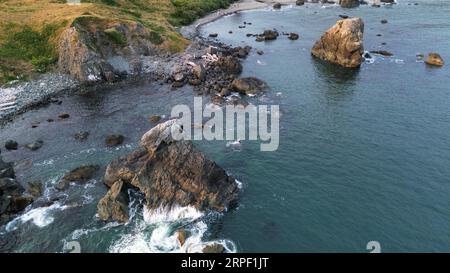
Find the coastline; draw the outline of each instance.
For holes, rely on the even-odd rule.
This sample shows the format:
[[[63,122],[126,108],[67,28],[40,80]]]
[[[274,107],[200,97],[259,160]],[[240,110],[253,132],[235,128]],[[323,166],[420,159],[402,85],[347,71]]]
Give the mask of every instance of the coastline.
[[[197,20],[191,24],[180,28],[179,33],[191,41],[191,45],[180,53],[149,56],[142,57],[144,67],[143,71],[137,74],[131,74],[120,80],[113,82],[100,82],[89,84],[80,82],[69,75],[53,72],[47,73],[42,75],[37,78],[22,82],[14,82],[0,86],[0,92],[7,96],[10,92],[15,99],[13,107],[8,107],[12,101],[0,101],[0,106],[6,103],[8,109],[4,111],[0,110],[0,126],[10,122],[19,115],[33,109],[35,109],[53,102],[58,102],[58,97],[64,94],[82,92],[84,92],[116,86],[126,85],[138,82],[153,81],[163,83],[171,83],[167,80],[179,71],[186,64],[186,60],[191,56],[205,50],[211,45],[220,47],[220,42],[219,44],[211,42],[205,37],[200,37],[198,31],[200,27],[226,16],[242,11],[264,8],[277,3],[284,5],[295,4],[295,0],[281,0],[277,1],[265,0],[241,0],[230,5],[228,8],[215,11]]]

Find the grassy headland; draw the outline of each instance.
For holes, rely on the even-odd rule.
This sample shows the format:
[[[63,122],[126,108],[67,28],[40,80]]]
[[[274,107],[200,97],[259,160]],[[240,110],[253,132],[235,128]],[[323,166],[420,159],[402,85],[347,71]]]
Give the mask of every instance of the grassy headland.
[[[16,79],[25,79],[34,74],[43,73],[52,69],[58,58],[58,47],[60,36],[64,29],[70,27],[75,20],[81,20],[85,17],[122,21],[128,21],[139,22],[149,30],[151,42],[161,48],[171,52],[181,51],[190,43],[176,31],[176,27],[188,24],[200,17],[216,9],[227,7],[233,0],[82,0],[80,5],[68,5],[65,0],[0,0],[0,84]],[[124,42],[120,34],[112,30],[107,34],[111,39],[120,44]]]

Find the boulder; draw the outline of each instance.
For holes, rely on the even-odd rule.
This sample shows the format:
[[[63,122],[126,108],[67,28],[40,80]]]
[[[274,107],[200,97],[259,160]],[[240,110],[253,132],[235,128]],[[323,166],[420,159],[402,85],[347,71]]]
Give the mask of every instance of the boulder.
[[[394,55],[394,54],[388,51],[384,50],[374,50],[369,52],[371,53],[384,56],[389,57]]]
[[[187,231],[183,229],[179,230],[178,229],[175,233],[177,240],[180,246],[183,246],[184,245],[187,238],[189,236]]]
[[[263,41],[276,40],[279,35],[279,33],[275,30],[265,30],[263,33],[258,35],[256,39],[258,41]]]
[[[296,33],[289,33],[288,39],[289,38],[291,40],[298,40],[299,39],[299,35]]]
[[[28,183],[27,191],[35,198],[42,196],[43,190],[43,185],[41,181],[33,181]]]
[[[217,66],[221,68],[224,72],[231,74],[235,74],[236,75],[241,73],[242,71],[242,66],[240,62],[236,57],[230,56],[227,56],[223,57],[219,57],[218,61],[216,63]]]
[[[66,119],[70,117],[71,116],[67,113],[62,113],[57,116],[62,119]]]
[[[92,178],[93,176],[99,168],[99,166],[97,165],[88,165],[84,166],[78,167],[69,172],[64,175],[62,179],[67,181],[74,182],[84,182]]]
[[[9,141],[6,141],[5,145],[4,145],[7,150],[17,150],[18,146],[18,143],[16,141],[12,140],[7,140]]]
[[[263,91],[267,88],[267,84],[263,81],[257,78],[253,77],[247,77],[243,78],[240,78],[233,80],[232,84],[232,88],[236,91],[243,94],[249,95],[253,95],[259,92]]]
[[[98,214],[100,219],[104,221],[108,221],[112,220],[124,223],[128,222],[129,218],[128,209],[128,199],[126,194],[123,189],[124,185],[123,181],[119,180],[113,184],[105,196],[101,199],[97,205]]]
[[[105,144],[110,147],[116,146],[122,144],[124,140],[124,136],[122,135],[110,135],[106,137]]]
[[[305,0],[297,0],[296,3],[297,6],[301,6],[305,4]]]
[[[161,120],[161,116],[157,115],[153,115],[149,117],[149,121],[153,123],[156,123],[160,121]]]
[[[434,66],[438,66],[440,67],[444,65],[444,61],[441,56],[437,53],[429,53],[429,54],[426,60],[425,61],[426,64]]]
[[[0,178],[15,178],[15,174],[12,162],[4,162],[0,155]]]
[[[193,67],[193,73],[196,78],[202,81],[205,79],[206,75],[206,70],[203,64],[198,64]]]
[[[339,3],[341,7],[346,8],[351,8],[358,7],[360,4],[360,0],[339,0]]]
[[[32,151],[35,151],[41,148],[42,147],[44,142],[42,140],[38,140],[32,143],[30,143],[26,145],[24,146]]]
[[[202,251],[204,253],[224,253],[225,251],[224,246],[218,243],[213,243],[205,246]]]
[[[20,212],[33,202],[33,198],[27,195],[23,195],[25,190],[14,178],[5,177],[0,179],[0,226],[11,220],[15,215]]]
[[[281,5],[282,7],[281,3],[275,3],[274,5],[273,3],[273,8],[276,9],[281,9]]]
[[[363,41],[364,24],[361,18],[351,18],[337,21],[335,25],[324,33],[324,34],[315,44],[312,49],[312,55],[320,59],[346,67],[351,68],[359,67],[363,61],[363,52],[364,54]]]
[[[172,136],[172,132],[182,132],[181,127],[177,124],[177,120],[169,120],[154,127],[141,138],[140,148],[128,155],[113,161],[108,165],[104,179],[106,185],[111,186],[120,180],[140,190],[145,195],[146,205],[149,209],[168,208],[175,206],[193,206],[200,210],[213,210],[222,212],[235,203],[238,196],[238,189],[235,179],[229,175],[214,162],[208,159],[195,147],[191,141],[181,140],[177,141]]]

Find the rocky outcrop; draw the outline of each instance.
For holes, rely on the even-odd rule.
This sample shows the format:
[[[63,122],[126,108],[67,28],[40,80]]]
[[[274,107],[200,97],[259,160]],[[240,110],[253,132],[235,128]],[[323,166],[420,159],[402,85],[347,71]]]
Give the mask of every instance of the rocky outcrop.
[[[444,65],[444,61],[441,56],[437,53],[429,53],[429,54],[426,60],[425,59],[425,63],[429,65],[436,66],[440,67]]]
[[[360,5],[360,0],[339,0],[339,3],[341,7],[346,8],[352,8],[356,7]]]
[[[71,181],[72,182],[85,182],[92,178],[99,168],[99,166],[97,165],[88,165],[84,166],[78,167],[71,171],[65,174],[61,180],[55,185],[55,188],[59,190],[64,190],[68,188]]]
[[[117,78],[126,75],[139,73],[142,68],[141,55],[157,54],[158,50],[157,44],[162,42],[157,34],[150,31],[139,23],[127,21],[116,21],[90,16],[83,16],[75,19],[70,27],[62,35],[59,46],[59,61],[58,66],[61,72],[70,74],[82,82],[86,82],[113,81]]]
[[[123,223],[128,222],[129,218],[128,213],[128,201],[127,196],[122,189],[124,186],[122,180],[117,180],[111,187],[107,193],[99,202],[97,206],[98,214],[100,219],[106,221],[110,220],[117,221]]]
[[[312,55],[323,60],[337,64],[346,67],[352,68],[359,67],[363,61],[363,52],[364,54],[363,41],[364,24],[361,18],[351,18],[337,21],[335,25],[324,33],[322,37],[316,42],[312,49]]]
[[[16,181],[12,163],[5,163],[0,156],[0,226],[11,220],[14,216],[16,214],[24,210],[27,206],[33,202],[33,198],[28,195],[24,195],[25,189]]]
[[[200,210],[207,210],[224,211],[235,203],[238,195],[238,189],[235,179],[227,175],[225,171],[214,162],[208,159],[197,149],[193,146],[192,142],[183,140],[177,141],[172,137],[172,131],[181,132],[181,129],[176,120],[169,120],[156,126],[145,134],[141,139],[139,149],[126,156],[113,161],[108,165],[103,182],[111,188],[119,181],[136,188],[145,195],[146,205],[149,209],[164,208],[170,208],[174,206],[193,206]]]
[[[253,77],[247,77],[243,78],[235,79],[232,83],[232,88],[236,91],[243,94],[250,95],[254,95],[260,92],[265,90],[267,88],[267,84],[263,81],[257,78]]]

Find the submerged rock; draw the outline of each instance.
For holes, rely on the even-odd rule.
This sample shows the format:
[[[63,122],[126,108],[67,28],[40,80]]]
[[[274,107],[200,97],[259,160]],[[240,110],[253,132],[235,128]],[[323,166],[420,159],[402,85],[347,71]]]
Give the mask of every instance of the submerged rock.
[[[245,77],[247,78],[243,78],[235,79],[232,83],[232,88],[238,92],[244,94],[249,95],[253,95],[257,93],[262,91],[267,88],[267,84],[263,81],[257,78],[253,77]]]
[[[89,132],[87,131],[80,131],[76,133],[75,132],[74,137],[75,139],[81,141],[87,139],[88,135],[89,137]]]
[[[97,205],[98,214],[100,219],[104,221],[112,220],[124,223],[128,222],[129,218],[128,211],[128,199],[126,194],[122,189],[124,186],[123,181],[117,180],[111,187],[105,196],[101,199]]]
[[[429,54],[426,60],[425,61],[426,64],[434,66],[438,66],[440,67],[444,65],[444,61],[441,56],[437,53],[429,53]]]
[[[324,35],[316,42],[312,49],[312,55],[323,60],[331,62],[349,68],[359,67],[363,61],[363,57],[362,56],[364,52],[363,45],[363,40],[364,24],[361,18],[353,18],[347,19],[339,20],[333,27],[326,31]]]
[[[34,142],[26,145],[25,147],[31,150],[31,151],[35,151],[41,148],[42,147],[44,142],[42,140],[38,140]]]
[[[291,40],[298,40],[299,39],[299,35],[296,33],[289,33],[288,39],[289,38]]]
[[[182,131],[176,120],[169,120],[156,126],[145,134],[141,139],[139,149],[126,156],[113,161],[108,165],[103,182],[110,187],[119,180],[138,189],[145,194],[147,208],[151,209],[162,208],[170,208],[174,206],[192,206],[200,210],[207,210],[224,211],[236,202],[238,195],[238,189],[235,179],[227,175],[225,171],[214,162],[208,159],[189,141],[173,139],[172,132],[178,132]]]
[[[373,50],[375,51],[370,51],[370,53],[376,54],[389,57],[394,55],[394,54],[388,51],[384,50]]]

